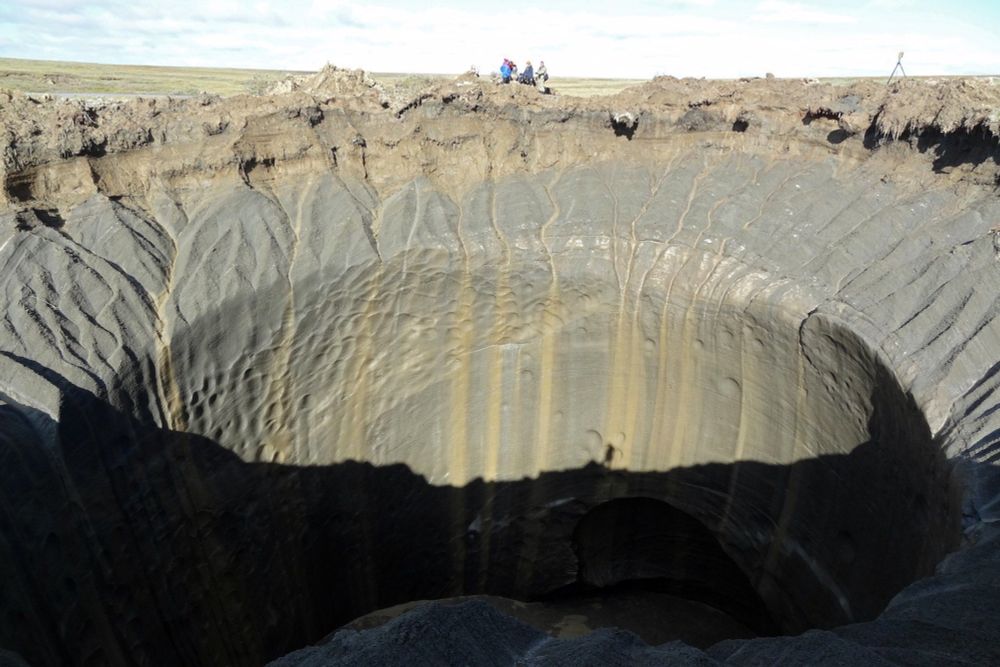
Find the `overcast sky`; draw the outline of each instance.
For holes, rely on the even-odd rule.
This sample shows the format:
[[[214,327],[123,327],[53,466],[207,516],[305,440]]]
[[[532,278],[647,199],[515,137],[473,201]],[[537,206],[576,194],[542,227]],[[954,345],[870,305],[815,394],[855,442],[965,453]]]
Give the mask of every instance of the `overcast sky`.
[[[294,2],[208,0],[144,3],[134,0],[0,0],[0,56],[93,62],[315,70],[326,63],[383,72],[459,73],[474,64],[484,72],[496,70],[502,58],[545,60],[552,75],[641,78],[657,75],[734,77],[772,72],[779,76],[889,75],[899,51],[905,51],[904,66],[909,75],[960,74],[1000,74],[1000,0],[846,0],[815,2],[788,0],[626,0],[472,1],[374,0],[369,4],[330,1]]]

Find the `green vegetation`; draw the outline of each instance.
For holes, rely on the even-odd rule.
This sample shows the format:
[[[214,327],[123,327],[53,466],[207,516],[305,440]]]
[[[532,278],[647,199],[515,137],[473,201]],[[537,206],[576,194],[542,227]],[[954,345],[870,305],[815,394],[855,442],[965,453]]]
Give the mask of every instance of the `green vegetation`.
[[[135,65],[116,65],[0,58],[0,88],[37,93],[192,95],[205,92],[223,95],[230,95],[260,90],[290,74],[301,74],[305,72],[211,68],[168,67]]]
[[[626,88],[643,82],[646,80],[632,79],[567,78],[557,77],[550,79],[549,83],[558,94],[580,96],[609,95],[617,93]],[[417,91],[434,83],[451,78],[454,75],[440,75],[393,73],[370,73],[374,78],[384,84],[408,90]],[[488,78],[491,74],[483,71],[482,76]]]
[[[295,71],[101,64],[0,58],[0,88],[34,93],[114,95],[193,95],[204,92],[226,96],[244,93],[261,94],[272,84],[291,74],[302,75],[311,72]],[[555,77],[549,82],[559,94],[584,96],[613,94],[642,81],[636,80],[565,78]],[[454,75],[401,73],[370,73],[374,78],[385,85],[416,91],[436,82],[449,79]]]
[[[628,87],[642,83],[647,80],[617,79],[552,78],[549,83],[557,93],[563,95],[586,96],[609,95],[615,94]]]
[[[301,75],[311,73],[300,71],[101,64],[0,58],[0,89],[37,93],[92,95],[193,95],[204,92],[226,96],[244,93],[260,94],[290,74]],[[580,96],[610,95],[644,81],[632,79],[566,78],[555,76],[548,82],[558,94]],[[403,73],[374,73],[370,75],[386,86],[415,92],[437,82],[449,79],[455,75]],[[821,79],[826,83],[845,84],[858,80],[853,78]],[[484,71],[483,77],[491,76]]]

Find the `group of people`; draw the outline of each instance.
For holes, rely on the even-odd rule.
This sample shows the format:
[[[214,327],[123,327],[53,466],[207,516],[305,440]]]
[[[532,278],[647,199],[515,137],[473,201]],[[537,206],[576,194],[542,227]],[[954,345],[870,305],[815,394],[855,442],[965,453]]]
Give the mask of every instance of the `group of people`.
[[[512,60],[504,58],[500,70],[500,74],[502,83],[510,83],[512,79],[523,84],[536,86],[544,92],[546,88],[546,83],[549,77],[547,71],[544,61],[540,61],[538,69],[534,69],[530,60],[526,62],[525,69],[519,74],[517,66]]]

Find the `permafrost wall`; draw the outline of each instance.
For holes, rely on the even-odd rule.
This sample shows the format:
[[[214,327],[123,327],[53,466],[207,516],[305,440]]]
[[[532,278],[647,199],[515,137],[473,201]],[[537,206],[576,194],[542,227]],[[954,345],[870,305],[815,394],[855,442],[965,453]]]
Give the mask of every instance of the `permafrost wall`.
[[[1000,219],[992,85],[928,84],[842,89],[789,82],[656,82],[608,100],[561,100],[461,79],[398,106],[354,75],[341,73],[336,91],[321,77],[314,88],[275,98],[136,103],[101,108],[8,98],[3,227],[0,452],[0,643],[34,664],[258,664],[308,644],[356,616],[402,602],[482,593],[533,600],[583,581],[607,585],[663,573],[696,584],[733,616],[767,616],[760,632],[806,635],[717,643],[707,656],[740,662],[779,654],[799,659],[987,662],[998,658],[993,517],[998,339],[994,226]],[[568,660],[582,645],[613,660],[709,658],[683,645],[649,648],[618,635],[591,635],[583,645],[546,637],[484,606],[461,607],[461,621],[493,633],[476,646],[443,643],[405,626],[411,616],[450,628],[452,607],[431,605],[349,641],[343,637],[285,660],[385,659],[403,641],[412,659],[475,661],[502,646],[511,659]],[[735,568],[707,556],[670,565],[601,544],[594,534],[625,519],[586,520],[622,498],[666,503],[706,528]],[[918,105],[937,95],[936,124],[920,124]]]

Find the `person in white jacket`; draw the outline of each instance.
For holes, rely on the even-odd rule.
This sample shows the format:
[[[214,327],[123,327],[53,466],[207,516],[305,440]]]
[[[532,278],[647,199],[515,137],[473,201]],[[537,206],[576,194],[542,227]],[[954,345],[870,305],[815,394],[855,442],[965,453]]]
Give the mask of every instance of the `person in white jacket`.
[[[534,72],[534,76],[535,84],[538,90],[543,93],[548,93],[547,81],[549,77],[544,61],[539,61],[539,67]]]

